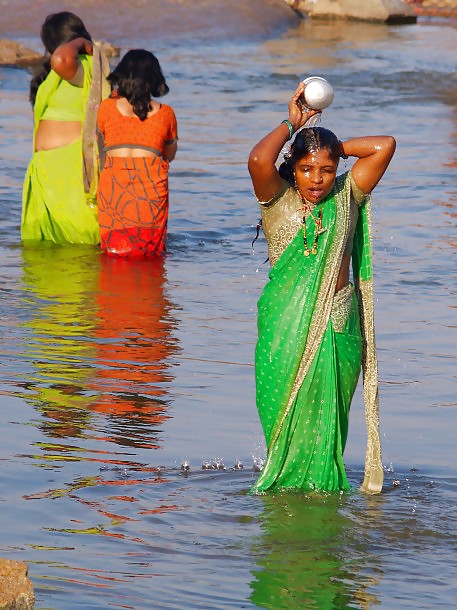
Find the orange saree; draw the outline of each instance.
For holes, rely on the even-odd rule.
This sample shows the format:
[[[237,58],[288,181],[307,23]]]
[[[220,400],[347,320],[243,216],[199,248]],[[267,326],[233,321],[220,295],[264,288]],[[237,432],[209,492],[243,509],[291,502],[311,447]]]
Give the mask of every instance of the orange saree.
[[[107,156],[99,181],[97,198],[101,248],[109,255],[133,258],[142,258],[161,253],[165,248],[169,204],[168,175],[169,163],[165,156],[165,145],[177,139],[177,127],[175,115],[171,107],[163,104],[157,113],[143,121],[137,117],[123,116],[116,107],[116,96],[101,103],[98,116],[98,129],[103,138],[105,153],[118,148],[140,148],[154,153],[154,157],[113,157]]]

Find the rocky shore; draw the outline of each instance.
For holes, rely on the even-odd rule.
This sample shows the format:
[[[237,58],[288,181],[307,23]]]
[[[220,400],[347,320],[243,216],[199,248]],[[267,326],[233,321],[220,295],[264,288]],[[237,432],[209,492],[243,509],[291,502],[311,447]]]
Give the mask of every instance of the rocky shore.
[[[363,0],[285,0],[296,12],[304,17],[323,19],[333,19],[337,18],[373,21],[383,21],[389,23],[415,23],[419,17],[437,17],[450,19],[453,25],[457,19],[457,0],[371,0],[367,2]]]
[[[0,65],[12,67],[35,68],[42,64],[45,58],[43,54],[27,47],[13,40],[5,39],[0,38]],[[98,42],[108,58],[118,57],[120,53],[120,48],[107,42]]]
[[[457,0],[406,0],[407,3],[410,4],[416,15],[421,16],[439,17],[448,18],[457,20]]]
[[[31,581],[28,577],[28,570],[26,562],[4,559],[0,559],[0,610],[32,610],[34,606],[35,598]]]
[[[419,17],[431,16],[449,18],[457,23],[457,0],[372,0],[368,3],[364,0],[249,0],[230,0],[230,9],[228,13],[226,0],[200,0],[197,5],[193,0],[149,0],[147,4],[140,0],[128,0],[115,4],[109,0],[62,0],[60,9],[76,11],[89,25],[93,36],[118,43],[132,31],[140,37],[149,34],[152,46],[155,39],[161,36],[171,40],[182,36],[200,38],[248,37],[267,36],[298,24],[301,18],[342,18],[411,23]],[[4,0],[2,6],[2,21],[0,25],[0,65],[32,68],[40,64],[43,58],[42,53],[16,42],[15,38],[30,36],[38,37],[38,30],[46,15],[56,10],[54,3],[44,0],[36,0],[32,7],[27,0]],[[111,57],[118,57],[119,48],[104,42],[106,53]]]
[[[0,39],[0,65],[26,67],[37,65],[42,61],[42,54],[28,48],[21,44],[11,40],[5,39]]]
[[[416,17],[427,16],[434,17],[453,18],[457,19],[457,0],[400,0],[408,6]],[[286,0],[290,7],[304,15],[312,13],[312,5],[318,4],[323,0]],[[362,2],[361,7],[369,6],[370,2]],[[354,11],[357,12],[357,2],[350,2],[355,7]],[[337,4],[342,4],[341,0],[331,0]],[[384,2],[388,6],[391,0],[388,0]]]

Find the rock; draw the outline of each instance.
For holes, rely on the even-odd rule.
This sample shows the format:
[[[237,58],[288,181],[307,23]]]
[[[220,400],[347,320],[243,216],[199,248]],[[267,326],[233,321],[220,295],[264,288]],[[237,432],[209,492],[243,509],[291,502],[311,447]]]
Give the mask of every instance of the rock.
[[[0,65],[18,66],[22,66],[24,67],[39,64],[42,60],[42,54],[25,47],[19,43],[6,39],[0,39]]]
[[[32,610],[34,606],[35,598],[31,580],[27,577],[28,569],[26,562],[4,559],[0,559],[0,610]]]
[[[15,66],[27,68],[34,68],[43,63],[45,56],[33,50],[29,49],[14,41],[6,39],[0,39],[0,65],[9,66]],[[119,57],[120,53],[120,48],[108,42],[101,41],[97,41],[109,59]]]
[[[414,23],[417,19],[416,13],[411,6],[402,0],[301,0],[293,7],[313,18],[338,18],[380,22],[389,23]]]

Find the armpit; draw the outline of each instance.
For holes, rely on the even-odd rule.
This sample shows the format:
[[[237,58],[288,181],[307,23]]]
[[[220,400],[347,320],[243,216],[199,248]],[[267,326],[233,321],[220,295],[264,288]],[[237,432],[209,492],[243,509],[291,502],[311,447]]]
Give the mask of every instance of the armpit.
[[[353,177],[351,172],[350,174],[351,188],[352,193],[355,203],[359,206],[363,203],[367,195],[363,193],[363,192],[360,188],[355,182],[354,178]]]
[[[83,64],[79,63],[77,70],[75,74],[72,79],[68,81],[71,84],[78,87],[83,87],[84,83],[84,69]]]
[[[280,189],[270,200],[266,201],[262,201],[258,200],[259,205],[265,207],[270,207],[274,205],[284,194],[289,187],[290,186],[288,182],[283,179],[281,179],[281,187]]]

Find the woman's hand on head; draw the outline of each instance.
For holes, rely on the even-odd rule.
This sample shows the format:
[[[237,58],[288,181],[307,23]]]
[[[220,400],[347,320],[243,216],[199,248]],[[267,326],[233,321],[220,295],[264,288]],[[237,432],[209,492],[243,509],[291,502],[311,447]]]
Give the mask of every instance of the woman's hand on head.
[[[316,110],[306,109],[299,99],[304,97],[304,93],[306,86],[302,81],[298,86],[293,96],[288,105],[289,115],[289,119],[295,131],[296,131],[303,127],[311,117],[317,114],[321,114],[321,110]]]
[[[342,152],[350,157],[358,158],[352,167],[352,175],[356,183],[363,193],[367,194],[371,192],[384,174],[391,160],[396,148],[396,140],[391,136],[364,136],[345,141],[342,145]]]
[[[51,57],[51,67],[63,80],[71,81],[76,85],[81,86],[79,82],[73,82],[81,65],[79,58],[79,54],[92,55],[93,51],[93,42],[81,37],[60,45],[54,52]]]

